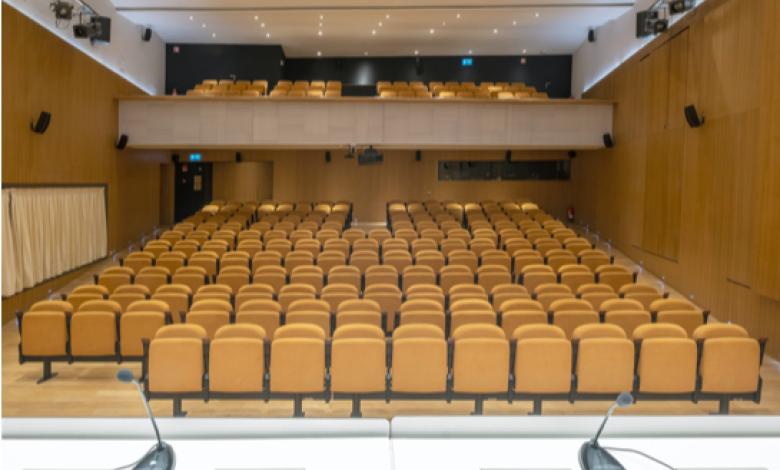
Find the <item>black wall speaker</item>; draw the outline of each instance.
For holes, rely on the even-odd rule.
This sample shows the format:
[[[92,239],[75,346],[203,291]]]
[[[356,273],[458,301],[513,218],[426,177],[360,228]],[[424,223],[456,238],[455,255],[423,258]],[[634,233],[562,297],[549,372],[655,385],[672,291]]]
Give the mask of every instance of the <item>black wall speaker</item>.
[[[423,69],[423,65],[422,60],[419,56],[415,56],[415,65],[416,73],[418,76],[422,74]]]
[[[590,29],[588,32],[588,42],[592,43],[596,42],[596,30],[594,29]]]
[[[326,163],[330,163],[331,161],[331,156],[330,151],[326,151],[325,154],[325,159]]]
[[[604,134],[603,137],[604,145],[608,148],[613,148],[614,146],[614,142],[611,136],[611,134]]]
[[[174,163],[178,163],[179,161],[179,155],[177,154],[173,154],[172,157],[172,162]]]
[[[419,150],[417,150],[415,154],[415,161],[417,162],[421,162],[421,151]]]
[[[142,31],[142,40],[145,42],[149,42],[152,36],[152,30],[149,28],[143,28]]]
[[[236,152],[236,163],[241,163],[242,161],[242,157],[240,152]]]
[[[569,158],[574,159],[572,158],[576,158],[577,154],[577,152],[573,150],[572,150],[568,152],[568,154]]]
[[[694,105],[690,105],[685,108],[685,116],[688,123],[691,128],[695,128],[699,127],[704,124],[706,118],[702,117],[700,118],[696,109]]]
[[[510,163],[511,161],[511,150],[507,150],[506,152],[505,159],[507,163]]]
[[[51,117],[50,113],[43,111],[40,115],[36,123],[31,122],[30,127],[35,133],[43,134],[47,129],[49,125]]]
[[[126,146],[128,140],[128,136],[123,134],[121,134],[118,141],[115,145],[116,148],[120,150],[124,150]]]

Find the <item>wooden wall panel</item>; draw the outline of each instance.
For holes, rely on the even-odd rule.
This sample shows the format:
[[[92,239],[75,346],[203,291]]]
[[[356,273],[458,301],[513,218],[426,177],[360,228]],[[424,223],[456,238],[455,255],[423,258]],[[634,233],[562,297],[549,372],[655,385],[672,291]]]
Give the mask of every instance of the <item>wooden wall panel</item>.
[[[175,221],[175,167],[172,163],[160,165],[160,225],[164,226],[169,225],[173,225]]]
[[[239,200],[243,201],[254,200],[262,201],[273,197],[273,162],[246,162],[238,163],[220,162],[213,165],[212,183],[213,187],[212,191],[213,199],[232,200]]]
[[[673,260],[677,260],[680,240],[681,207],[681,186],[684,150],[683,143],[684,129],[654,134],[648,138],[646,157],[644,210],[643,236],[642,249]]]
[[[108,188],[108,253],[127,247],[128,241],[136,241],[159,225],[160,162],[169,160],[169,151],[116,150],[113,145],[117,138],[118,104],[113,98],[118,95],[144,93],[133,85],[41,27],[36,23],[7,4],[2,3],[2,53],[3,57],[2,120],[2,182],[20,184],[106,184]],[[62,281],[58,279],[3,301],[3,322],[11,320],[13,308],[26,308],[49,290],[50,286],[60,286]],[[43,135],[32,133],[28,127],[32,119],[36,119],[42,110],[51,113],[51,123]]]
[[[617,100],[615,119],[615,148],[590,152],[577,162],[579,175],[575,185],[577,217],[660,278],[708,310],[720,321],[731,321],[745,326],[754,337],[769,337],[768,351],[773,354],[780,352],[780,224],[780,79],[780,34],[775,26],[780,19],[780,3],[773,0],[709,0],[646,46],[587,93],[587,97]],[[679,250],[674,260],[651,253],[653,247],[670,247],[655,225],[670,220],[658,199],[673,198],[679,186]],[[682,107],[693,103],[707,120],[701,128],[691,129],[685,124]],[[661,111],[657,90],[668,89],[668,128],[659,130]],[[668,48],[668,75],[653,72],[655,54],[662,58]],[[652,82],[666,78],[667,85]]]

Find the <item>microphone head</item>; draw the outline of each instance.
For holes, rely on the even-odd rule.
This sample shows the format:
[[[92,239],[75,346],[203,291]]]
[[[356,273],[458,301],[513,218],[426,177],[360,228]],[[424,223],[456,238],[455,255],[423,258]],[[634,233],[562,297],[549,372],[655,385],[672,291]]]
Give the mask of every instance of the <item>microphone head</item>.
[[[134,381],[134,376],[132,372],[127,369],[121,369],[117,374],[117,379],[121,382],[126,383],[130,383]]]
[[[620,393],[616,400],[619,407],[624,408],[634,403],[634,401],[633,397],[630,393],[626,392],[621,392],[623,393]]]

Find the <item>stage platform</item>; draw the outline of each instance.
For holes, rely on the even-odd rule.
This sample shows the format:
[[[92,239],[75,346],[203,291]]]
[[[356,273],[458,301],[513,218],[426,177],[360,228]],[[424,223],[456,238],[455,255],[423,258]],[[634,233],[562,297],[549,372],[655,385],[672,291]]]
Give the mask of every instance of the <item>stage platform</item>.
[[[217,469],[265,470],[374,469],[381,470],[480,469],[525,470],[578,469],[577,452],[582,443],[591,438],[602,420],[599,416],[577,417],[500,417],[480,416],[476,417],[400,417],[392,419],[287,419],[165,418],[158,420],[163,439],[174,447],[177,458],[177,468],[182,470]],[[616,417],[610,420],[599,442],[606,447],[632,448],[646,453],[679,469],[757,469],[780,470],[780,418],[732,416],[682,417]],[[149,420],[133,418],[7,418],[2,420],[2,466],[3,470],[42,469],[72,470],[79,469],[113,469],[134,462],[154,444],[154,434]],[[614,452],[628,470],[651,470],[665,468],[634,454]]]

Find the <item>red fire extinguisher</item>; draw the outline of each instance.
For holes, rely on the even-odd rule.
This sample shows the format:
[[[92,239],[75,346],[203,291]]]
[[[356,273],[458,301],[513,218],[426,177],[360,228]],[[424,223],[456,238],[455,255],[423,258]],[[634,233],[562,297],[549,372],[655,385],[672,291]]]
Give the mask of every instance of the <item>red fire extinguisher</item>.
[[[173,88],[172,93],[173,96],[177,96],[178,95],[177,88]]]
[[[567,216],[569,221],[572,222],[574,221],[574,210],[573,206],[570,206],[567,211]]]

